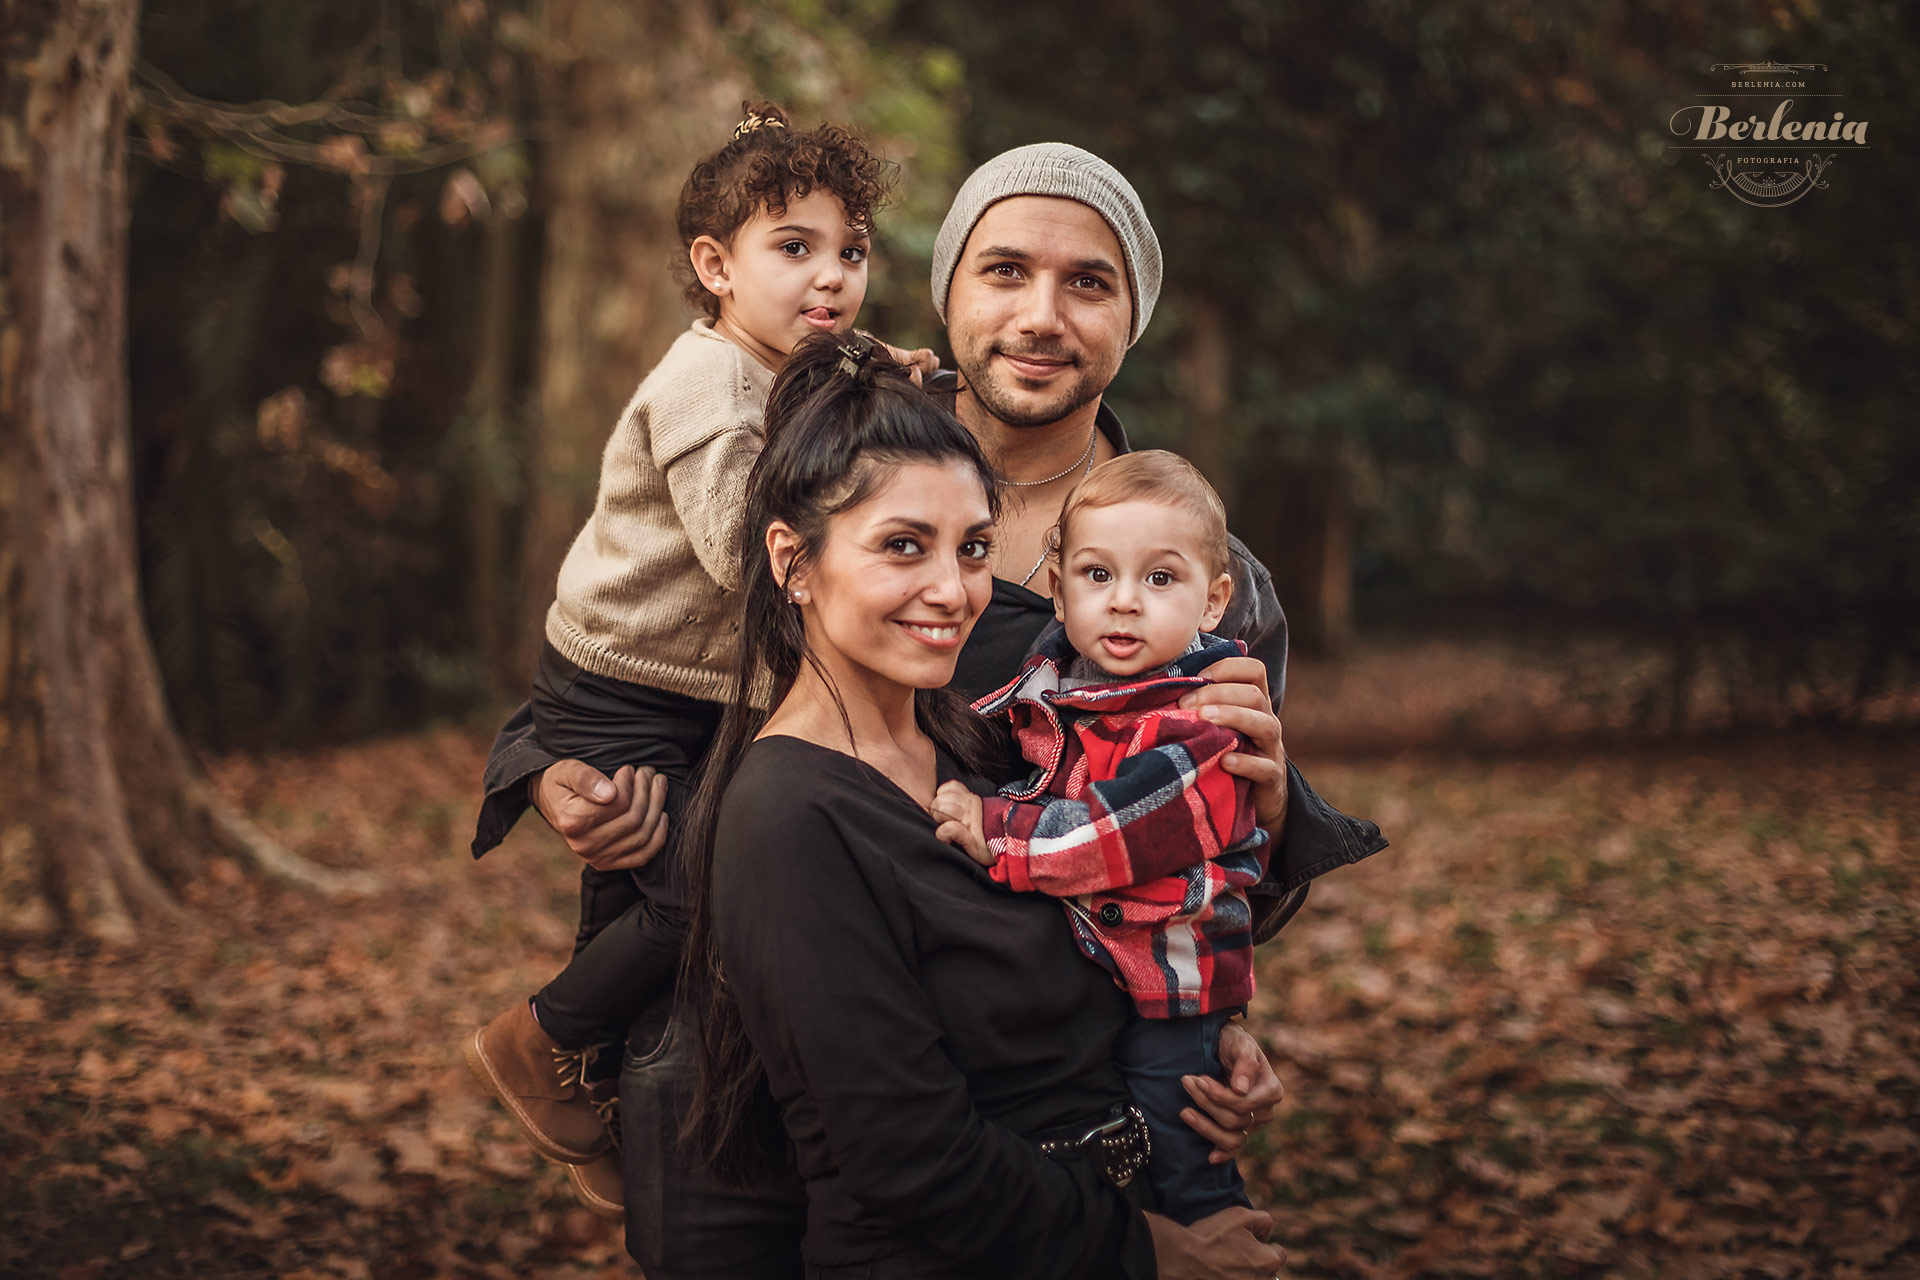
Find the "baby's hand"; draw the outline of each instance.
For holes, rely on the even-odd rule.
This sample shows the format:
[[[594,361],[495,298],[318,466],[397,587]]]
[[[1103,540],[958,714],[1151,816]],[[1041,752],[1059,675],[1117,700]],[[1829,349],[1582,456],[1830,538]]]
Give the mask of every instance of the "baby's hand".
[[[948,781],[939,787],[930,807],[934,814],[943,819],[935,833],[937,838],[959,847],[982,866],[992,866],[996,860],[986,845],[983,828],[983,807],[980,798],[957,781]]]

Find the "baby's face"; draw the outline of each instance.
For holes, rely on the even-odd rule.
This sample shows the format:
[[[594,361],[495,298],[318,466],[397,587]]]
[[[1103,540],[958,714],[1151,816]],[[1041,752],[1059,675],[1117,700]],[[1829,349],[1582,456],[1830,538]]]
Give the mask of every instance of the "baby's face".
[[[1231,591],[1231,577],[1213,572],[1191,515],[1178,507],[1137,499],[1105,507],[1082,508],[1074,513],[1054,585],[1055,609],[1075,650],[1114,676],[1127,677],[1164,665],[1181,656],[1198,632],[1218,625]]]

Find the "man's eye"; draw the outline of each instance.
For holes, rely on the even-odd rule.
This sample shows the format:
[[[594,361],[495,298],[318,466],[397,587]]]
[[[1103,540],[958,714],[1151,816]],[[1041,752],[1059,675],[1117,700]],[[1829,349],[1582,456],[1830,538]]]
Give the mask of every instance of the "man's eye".
[[[1020,276],[1019,268],[1015,265],[1010,263],[1000,263],[989,268],[989,274],[1004,280],[1017,280]]]
[[[1147,580],[1150,585],[1163,588],[1172,585],[1175,579],[1173,574],[1166,570],[1155,570],[1149,574]]]
[[[1084,289],[1105,290],[1108,286],[1106,281],[1100,277],[1087,275],[1080,277],[1074,281],[1075,287]]]

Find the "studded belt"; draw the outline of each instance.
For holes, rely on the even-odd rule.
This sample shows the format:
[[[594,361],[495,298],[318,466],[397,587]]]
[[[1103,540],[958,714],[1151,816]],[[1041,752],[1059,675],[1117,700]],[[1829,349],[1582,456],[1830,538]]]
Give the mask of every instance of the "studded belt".
[[[1124,1189],[1147,1164],[1151,1150],[1149,1132],[1142,1113],[1132,1104],[1114,1106],[1105,1120],[1089,1127],[1049,1131],[1040,1136],[1039,1147],[1043,1154],[1058,1160],[1085,1159],[1116,1188]]]

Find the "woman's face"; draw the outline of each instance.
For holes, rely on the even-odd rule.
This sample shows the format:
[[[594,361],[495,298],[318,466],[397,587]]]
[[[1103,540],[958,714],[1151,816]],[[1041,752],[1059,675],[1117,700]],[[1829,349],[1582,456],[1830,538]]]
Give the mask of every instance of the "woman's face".
[[[800,591],[809,644],[845,696],[864,684],[875,699],[895,690],[942,687],[951,680],[960,649],[990,597],[992,519],[979,476],[965,462],[916,462],[891,466],[865,501],[832,517],[820,554],[788,579],[789,589]]]

